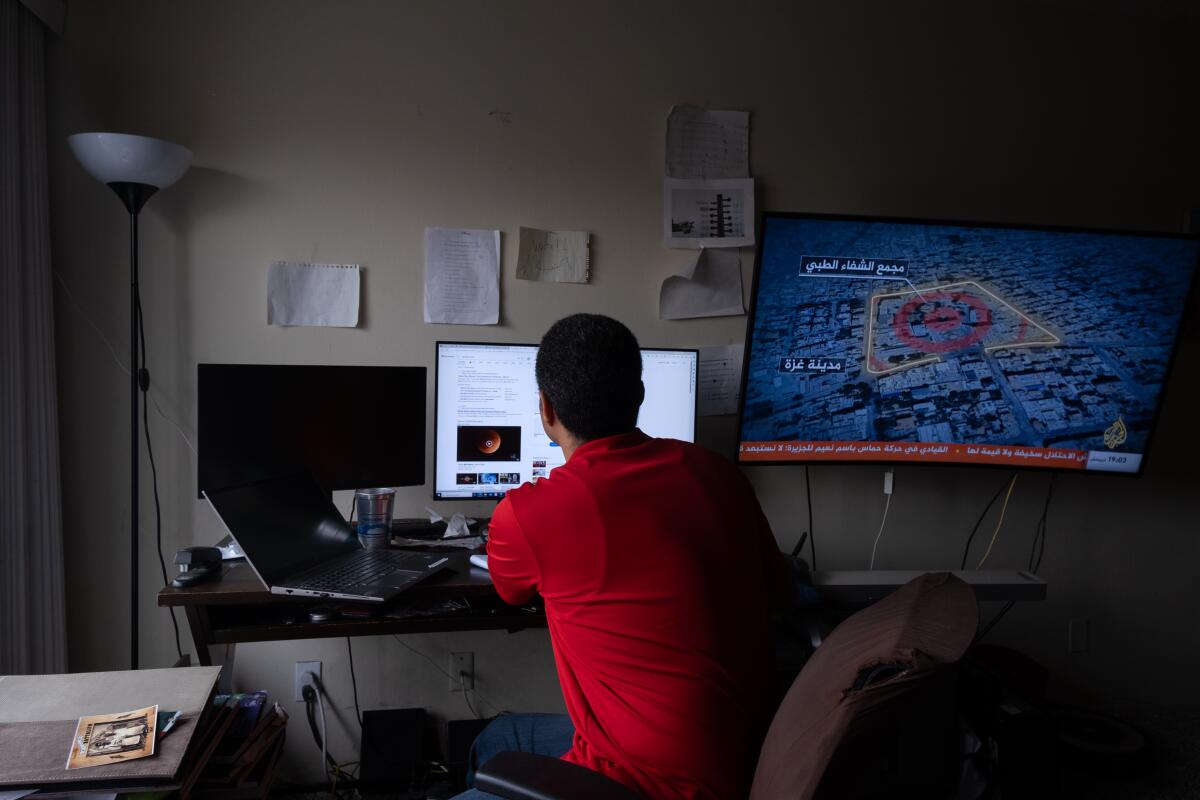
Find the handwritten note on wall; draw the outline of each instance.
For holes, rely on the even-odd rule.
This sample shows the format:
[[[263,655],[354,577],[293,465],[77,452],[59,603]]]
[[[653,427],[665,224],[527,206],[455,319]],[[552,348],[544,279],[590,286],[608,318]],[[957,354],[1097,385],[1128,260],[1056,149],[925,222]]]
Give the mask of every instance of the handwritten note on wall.
[[[556,282],[585,283],[590,280],[589,235],[586,231],[552,231],[521,227],[519,231],[519,246],[517,272],[517,278],[528,280]]]

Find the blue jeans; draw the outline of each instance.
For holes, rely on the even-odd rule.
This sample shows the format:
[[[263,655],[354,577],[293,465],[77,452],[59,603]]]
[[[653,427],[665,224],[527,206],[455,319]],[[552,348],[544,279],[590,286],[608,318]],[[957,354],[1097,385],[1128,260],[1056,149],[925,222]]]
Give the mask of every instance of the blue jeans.
[[[456,796],[453,800],[488,800],[497,796],[473,789],[476,770],[499,752],[514,751],[557,757],[564,755],[573,745],[574,728],[567,714],[505,714],[496,718],[478,735],[471,748],[466,779],[468,790]]]

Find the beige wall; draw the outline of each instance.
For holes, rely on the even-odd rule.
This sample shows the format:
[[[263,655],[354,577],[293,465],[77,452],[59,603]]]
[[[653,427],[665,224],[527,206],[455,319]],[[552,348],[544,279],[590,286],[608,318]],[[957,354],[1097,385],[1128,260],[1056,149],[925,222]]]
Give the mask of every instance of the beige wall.
[[[627,322],[646,346],[694,346],[742,342],[745,318],[667,323],[656,320],[657,286],[689,257],[659,245],[664,117],[675,102],[752,110],[752,163],[762,209],[848,212],[1173,230],[1200,200],[1195,94],[1194,23],[1090,12],[1046,3],[889,3],[217,2],[71,0],[66,34],[51,50],[51,162],[72,669],[117,669],[126,663],[127,391],[126,226],[118,200],[74,164],[63,138],[74,131],[119,130],[169,138],[193,149],[196,164],[182,181],[151,201],[142,217],[143,290],[156,403],[151,412],[163,505],[163,550],[216,540],[219,527],[194,494],[195,363],[202,361],[431,365],[438,338],[534,341],[555,318],[577,310],[603,311]],[[1055,669],[1062,685],[1158,703],[1172,699],[1200,656],[1192,614],[1200,598],[1192,573],[1200,559],[1192,454],[1200,445],[1190,414],[1200,352],[1192,340],[1179,360],[1150,473],[1142,480],[1063,478],[1053,507],[1043,574],[1051,584],[1048,602],[1014,610],[993,636],[1023,646]],[[1005,476],[1001,472],[900,468],[880,565],[913,568],[955,567],[974,517]],[[496,327],[433,326],[421,323],[421,232],[425,226],[486,227],[504,230],[501,321]],[[562,708],[545,633],[413,636],[404,641],[443,664],[450,650],[475,650],[479,687],[493,708],[551,710]],[[366,324],[355,330],[272,328],[265,324],[265,269],[276,258],[364,264]],[[813,468],[815,523],[821,567],[864,567],[882,508],[880,468]],[[359,689],[365,707],[422,705],[455,718],[468,713],[432,666],[388,637],[356,642]],[[320,658],[342,719],[351,704],[343,640],[240,646],[234,682],[242,689],[267,688],[290,705],[293,660]],[[594,282],[586,287],[515,281],[515,234],[519,225],[589,229],[594,235]],[[174,660],[168,617],[157,609],[149,475],[143,474],[142,663],[162,666]],[[783,547],[790,549],[803,525],[801,469],[748,469]],[[1019,481],[993,564],[1023,566],[1047,477],[1027,474]],[[288,770],[313,777],[319,767],[306,731],[297,726],[290,737]],[[1091,620],[1091,651],[1066,655],[1068,619]],[[700,438],[713,447],[731,448],[732,420],[704,420]],[[401,490],[400,514],[418,513],[430,491]],[[349,759],[348,729],[335,723],[334,752]],[[747,285],[753,253],[743,254]]]

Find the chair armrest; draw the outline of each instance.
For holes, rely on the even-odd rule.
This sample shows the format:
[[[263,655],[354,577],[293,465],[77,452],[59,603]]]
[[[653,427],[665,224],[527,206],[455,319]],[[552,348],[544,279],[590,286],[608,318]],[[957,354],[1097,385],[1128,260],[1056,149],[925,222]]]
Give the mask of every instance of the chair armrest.
[[[475,776],[475,788],[511,800],[643,800],[622,784],[594,771],[557,758],[520,752],[503,752],[497,754],[480,767]]]

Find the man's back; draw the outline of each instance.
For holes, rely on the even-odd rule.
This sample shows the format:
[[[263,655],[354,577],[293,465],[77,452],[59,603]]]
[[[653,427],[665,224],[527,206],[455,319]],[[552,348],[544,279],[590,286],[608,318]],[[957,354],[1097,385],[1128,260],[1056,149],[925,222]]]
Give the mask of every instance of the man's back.
[[[509,602],[522,602],[535,590],[545,599],[560,681],[577,735],[567,759],[612,776],[650,797],[733,797],[747,794],[761,735],[768,721],[774,676],[769,631],[769,594],[783,570],[778,549],[747,481],[730,463],[699,447],[676,441],[652,439],[637,431],[584,443],[549,479],[511,491],[493,519],[488,561],[498,592]]]

